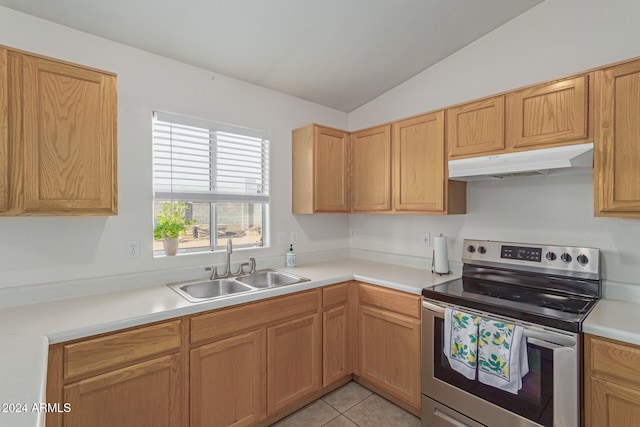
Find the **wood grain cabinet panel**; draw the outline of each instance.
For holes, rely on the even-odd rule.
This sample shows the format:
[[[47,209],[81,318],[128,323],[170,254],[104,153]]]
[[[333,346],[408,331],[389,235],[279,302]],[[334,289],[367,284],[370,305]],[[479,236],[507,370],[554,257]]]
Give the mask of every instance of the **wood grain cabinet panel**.
[[[364,283],[358,283],[358,324],[357,333],[358,351],[356,373],[363,382],[404,408],[419,416],[421,411],[420,370],[420,296]]]
[[[586,427],[607,427],[636,425],[640,417],[640,374],[637,369],[640,362],[640,346],[628,344],[587,334],[585,338],[585,391],[584,414]]]
[[[9,187],[9,157],[8,159],[9,130],[8,123],[9,117],[8,106],[9,108],[8,63],[8,51],[0,47],[0,212],[4,212],[8,209]]]
[[[24,191],[24,206],[26,211],[70,211],[75,212],[112,213],[116,212],[116,117],[117,113],[115,77],[99,72],[26,55],[23,58],[23,75],[26,83],[23,88],[24,103],[23,108],[25,156]]]
[[[266,361],[265,354],[266,348],[265,329],[260,329],[196,348],[191,351],[190,374],[190,426],[195,427],[208,426],[213,427],[232,426],[236,427],[252,425],[266,417]]]
[[[156,355],[180,350],[182,327],[181,320],[176,320],[133,329],[104,336],[64,345],[64,379],[84,376],[120,366]]]
[[[420,413],[421,404],[420,385],[420,320],[415,318],[367,306],[361,306],[359,320],[359,369],[361,377],[390,395],[397,398],[416,414]]]
[[[327,386],[350,376],[352,371],[351,348],[351,319],[349,299],[349,291],[351,283],[347,282],[323,288],[322,339],[323,365],[322,369],[323,377],[322,385]]]
[[[514,149],[532,147],[540,148],[551,146],[586,142],[589,135],[589,79],[587,75],[536,86],[510,93],[506,97],[507,137],[510,141],[506,144]]]
[[[597,143],[594,160],[594,199],[596,216],[612,216],[640,218],[640,135],[640,65],[640,61],[634,61],[596,72],[597,93],[596,127],[595,134]]]
[[[273,414],[291,404],[320,389],[322,377],[321,326],[318,313],[280,323],[267,329],[267,370],[268,374],[267,397],[267,406],[269,415]]]
[[[389,124],[353,133],[351,137],[352,151],[352,207],[354,212],[382,212],[391,210],[391,128]]]
[[[447,180],[447,162],[445,136],[445,125],[444,110],[399,121],[392,123],[392,161],[393,177],[392,181],[393,211],[407,213],[418,213],[457,214],[466,213],[466,183]]]
[[[147,426],[168,427],[181,426],[183,417],[181,373],[182,373],[181,359],[179,354],[173,354],[123,368],[118,370],[70,384],[64,387],[64,401],[70,404],[70,412],[63,414],[63,427],[134,427]]]
[[[0,148],[2,157],[0,193],[4,193],[0,206],[5,215],[108,215],[117,213],[117,98],[116,75],[39,56],[5,49],[0,55],[0,69],[4,68],[0,84],[0,92],[6,92],[2,102],[8,112],[3,114],[0,106]]]
[[[448,130],[448,150],[449,158],[468,157],[474,155],[485,155],[505,149],[505,134],[504,130],[505,110],[504,96],[497,96],[453,107],[447,110]]]
[[[349,212],[349,134],[339,130],[312,124],[292,131],[292,213],[297,214]]]

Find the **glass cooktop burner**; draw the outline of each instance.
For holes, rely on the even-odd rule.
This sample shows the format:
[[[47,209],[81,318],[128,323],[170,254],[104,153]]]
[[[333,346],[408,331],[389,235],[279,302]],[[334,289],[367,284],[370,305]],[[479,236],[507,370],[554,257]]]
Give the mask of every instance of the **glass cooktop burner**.
[[[470,278],[463,278],[424,289],[423,296],[462,306],[468,306],[475,309],[542,324],[563,329],[578,331],[582,320],[594,305],[596,300],[589,298],[573,295],[562,295],[540,290],[491,282]]]

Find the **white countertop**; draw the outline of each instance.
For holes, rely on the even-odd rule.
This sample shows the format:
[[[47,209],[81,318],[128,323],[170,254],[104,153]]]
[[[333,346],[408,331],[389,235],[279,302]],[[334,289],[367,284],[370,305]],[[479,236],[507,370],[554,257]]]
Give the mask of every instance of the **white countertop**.
[[[44,336],[22,335],[5,335],[0,337],[0,390],[0,426],[23,427],[45,426],[45,409],[40,405],[46,402],[45,395],[45,381],[47,369],[48,340]]]
[[[0,309],[0,404],[13,405],[13,412],[0,412],[0,426],[31,427],[44,425],[44,413],[34,410],[45,401],[45,386],[48,350],[48,345],[148,323],[309,289],[354,279],[420,295],[422,288],[457,279],[458,275],[439,276],[427,270],[356,259],[312,263],[285,270],[309,278],[309,282],[233,296],[192,304],[162,283],[150,287]],[[584,332],[640,345],[640,303],[606,298],[600,301],[584,322]],[[28,412],[18,412],[16,404],[22,404],[20,410],[26,408]]]
[[[632,302],[610,299],[601,299],[583,323],[583,332],[630,343],[640,345],[640,304],[636,302]]]
[[[451,280],[458,277],[454,275],[440,276],[426,270],[355,259],[345,259],[336,261],[308,264],[290,269],[281,269],[311,279],[309,282],[235,295],[198,303],[189,302],[162,283],[157,286],[131,290],[0,309],[0,334],[22,334],[47,336],[51,344],[157,321],[304,290],[353,279],[359,280],[419,295],[422,288]]]
[[[346,259],[337,261],[308,264],[284,270],[309,278],[309,282],[226,297],[198,303],[190,303],[162,283],[151,287],[0,309],[0,404],[21,402],[28,404],[30,413],[10,414],[0,412],[0,426],[31,427],[43,425],[44,413],[33,412],[31,404],[45,402],[45,388],[48,345],[148,323],[309,289],[354,279],[420,295],[422,288],[455,279],[457,275],[440,276],[426,270],[356,259]]]

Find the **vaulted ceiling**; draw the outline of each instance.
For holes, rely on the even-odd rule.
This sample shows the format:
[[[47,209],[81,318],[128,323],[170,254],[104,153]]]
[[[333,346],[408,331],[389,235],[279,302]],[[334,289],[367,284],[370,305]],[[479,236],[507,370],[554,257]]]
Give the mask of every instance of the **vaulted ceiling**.
[[[167,0],[0,0],[1,5],[92,34],[264,87],[282,92],[345,112],[350,112],[429,67],[541,2],[542,0],[189,0],[182,1]]]

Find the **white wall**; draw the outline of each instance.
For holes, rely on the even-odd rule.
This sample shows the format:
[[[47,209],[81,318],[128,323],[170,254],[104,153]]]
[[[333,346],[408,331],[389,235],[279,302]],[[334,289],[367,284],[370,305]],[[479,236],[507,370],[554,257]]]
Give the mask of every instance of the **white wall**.
[[[640,3],[636,0],[617,0],[609,3],[596,0],[546,0],[541,4],[355,111],[349,115],[349,129],[354,130],[436,109],[530,84],[555,78],[640,55]],[[420,246],[420,232],[430,232],[433,236],[442,232],[449,237],[449,259],[460,261],[463,238],[486,239],[598,247],[603,251],[603,276],[609,280],[640,284],[639,270],[640,260],[640,221],[593,217],[593,203],[591,176],[515,178],[498,182],[471,183],[468,187],[468,215],[441,218],[428,216],[394,217],[351,215],[350,227],[355,229],[350,245],[352,249],[370,249],[428,257],[431,249]]]
[[[319,122],[340,128],[348,128],[347,114],[222,76],[203,70],[147,53],[0,7],[0,44],[118,73],[119,215],[110,217],[0,218],[0,288],[151,271],[223,262],[223,254],[204,254],[152,259],[151,111],[157,109],[209,119],[272,132],[271,189],[271,231],[298,231],[298,252],[341,249],[348,246],[347,231],[348,219],[346,215],[296,218],[291,213],[291,168],[290,131],[309,122]],[[282,255],[283,263],[286,247],[234,251],[234,260]],[[140,240],[140,259],[126,259],[126,240]]]

